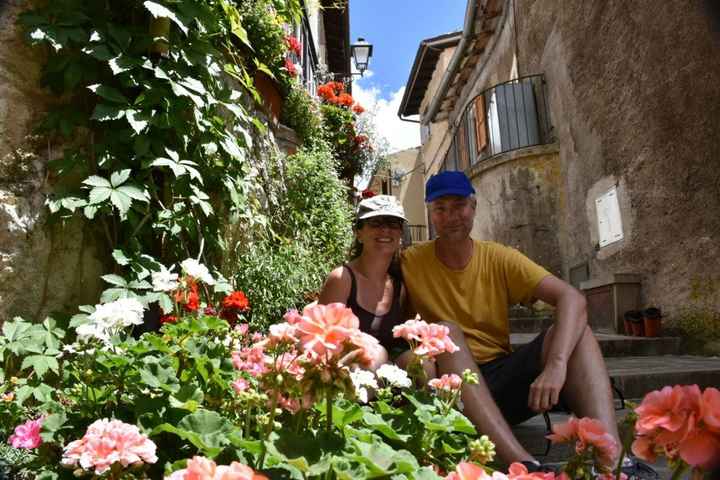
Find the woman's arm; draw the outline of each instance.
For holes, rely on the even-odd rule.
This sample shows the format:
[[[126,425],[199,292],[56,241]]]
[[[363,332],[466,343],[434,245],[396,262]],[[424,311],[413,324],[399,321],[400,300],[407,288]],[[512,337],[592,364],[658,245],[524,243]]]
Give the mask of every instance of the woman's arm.
[[[333,270],[328,276],[319,295],[318,303],[324,305],[337,302],[346,304],[350,294],[351,284],[350,276],[345,267],[340,266]]]

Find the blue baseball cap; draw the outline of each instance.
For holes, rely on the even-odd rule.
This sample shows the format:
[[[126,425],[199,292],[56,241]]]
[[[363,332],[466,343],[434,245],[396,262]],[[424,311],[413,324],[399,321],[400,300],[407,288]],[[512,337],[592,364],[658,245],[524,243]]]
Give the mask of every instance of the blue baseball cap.
[[[468,178],[462,171],[443,171],[431,177],[426,184],[425,195],[425,202],[428,203],[433,201],[440,197],[450,195],[454,195],[463,197],[467,197],[476,192]]]

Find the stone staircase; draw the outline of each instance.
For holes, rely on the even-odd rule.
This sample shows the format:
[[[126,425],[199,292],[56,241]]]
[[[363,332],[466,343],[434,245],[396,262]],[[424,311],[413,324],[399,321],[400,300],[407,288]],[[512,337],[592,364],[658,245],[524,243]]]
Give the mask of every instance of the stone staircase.
[[[702,357],[683,354],[681,338],[675,337],[634,337],[617,334],[595,332],[604,356],[610,377],[614,379],[614,384],[621,389],[625,398],[638,402],[647,393],[667,385],[686,384],[698,384],[701,388],[720,386],[720,357]],[[551,325],[554,319],[549,315],[521,315],[510,318],[511,342],[514,348],[529,342],[543,329]],[[546,428],[541,415],[513,428],[518,438],[530,452],[539,456],[545,449],[544,437]],[[547,457],[541,458],[546,462],[560,462],[571,453],[566,445],[558,445],[553,447]],[[653,466],[660,474],[660,478],[669,478],[669,472],[666,465],[661,461]],[[562,413],[551,413],[551,422],[556,423],[567,420],[567,415]],[[618,412],[618,418],[622,418],[627,410]]]
[[[684,384],[697,384],[702,388],[720,385],[720,358],[683,355],[682,350],[681,339],[677,337],[634,337],[616,334],[595,333],[600,344],[610,376],[628,399],[640,399],[647,393],[667,385]],[[538,332],[552,324],[553,319],[550,315],[513,317],[510,322],[511,342],[514,347],[530,342]]]

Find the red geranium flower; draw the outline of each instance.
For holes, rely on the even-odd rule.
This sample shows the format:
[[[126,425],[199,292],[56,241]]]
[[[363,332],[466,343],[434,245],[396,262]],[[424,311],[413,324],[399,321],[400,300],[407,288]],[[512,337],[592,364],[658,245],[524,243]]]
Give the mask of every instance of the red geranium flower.
[[[294,53],[299,57],[301,56],[302,46],[301,42],[294,36],[288,35],[290,36],[286,36],[285,40],[288,47],[288,50]]]
[[[249,301],[243,291],[234,291],[229,295],[224,298],[222,302],[223,309],[235,310],[241,312],[248,310],[250,306]]]
[[[292,77],[296,77],[298,73],[294,63],[292,62],[290,58],[285,58],[285,68],[288,72],[288,74]]]
[[[160,318],[160,322],[161,324],[172,323],[176,323],[177,321],[177,317],[173,315],[162,315]]]
[[[365,199],[370,198],[376,195],[375,192],[374,192],[368,188],[368,189],[363,190],[361,194],[362,198]]]
[[[355,112],[357,114],[361,114],[366,110],[359,104],[355,104],[353,107],[353,112]]]
[[[354,101],[353,97],[350,94],[346,93],[341,93],[338,97],[337,102],[341,105],[349,107],[353,105]]]
[[[175,302],[182,305],[184,309],[190,312],[198,311],[200,300],[197,283],[193,281],[189,283],[188,290],[178,289],[175,293]]]

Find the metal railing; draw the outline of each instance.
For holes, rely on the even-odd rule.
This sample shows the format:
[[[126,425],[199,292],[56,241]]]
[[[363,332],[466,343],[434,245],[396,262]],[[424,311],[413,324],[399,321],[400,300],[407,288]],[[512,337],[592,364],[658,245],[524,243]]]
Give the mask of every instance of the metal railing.
[[[531,75],[499,84],[485,90],[468,102],[456,125],[455,132],[449,149],[445,156],[441,170],[465,170],[480,161],[495,155],[520,148],[551,143],[555,140],[550,120],[545,88],[544,75]]]

